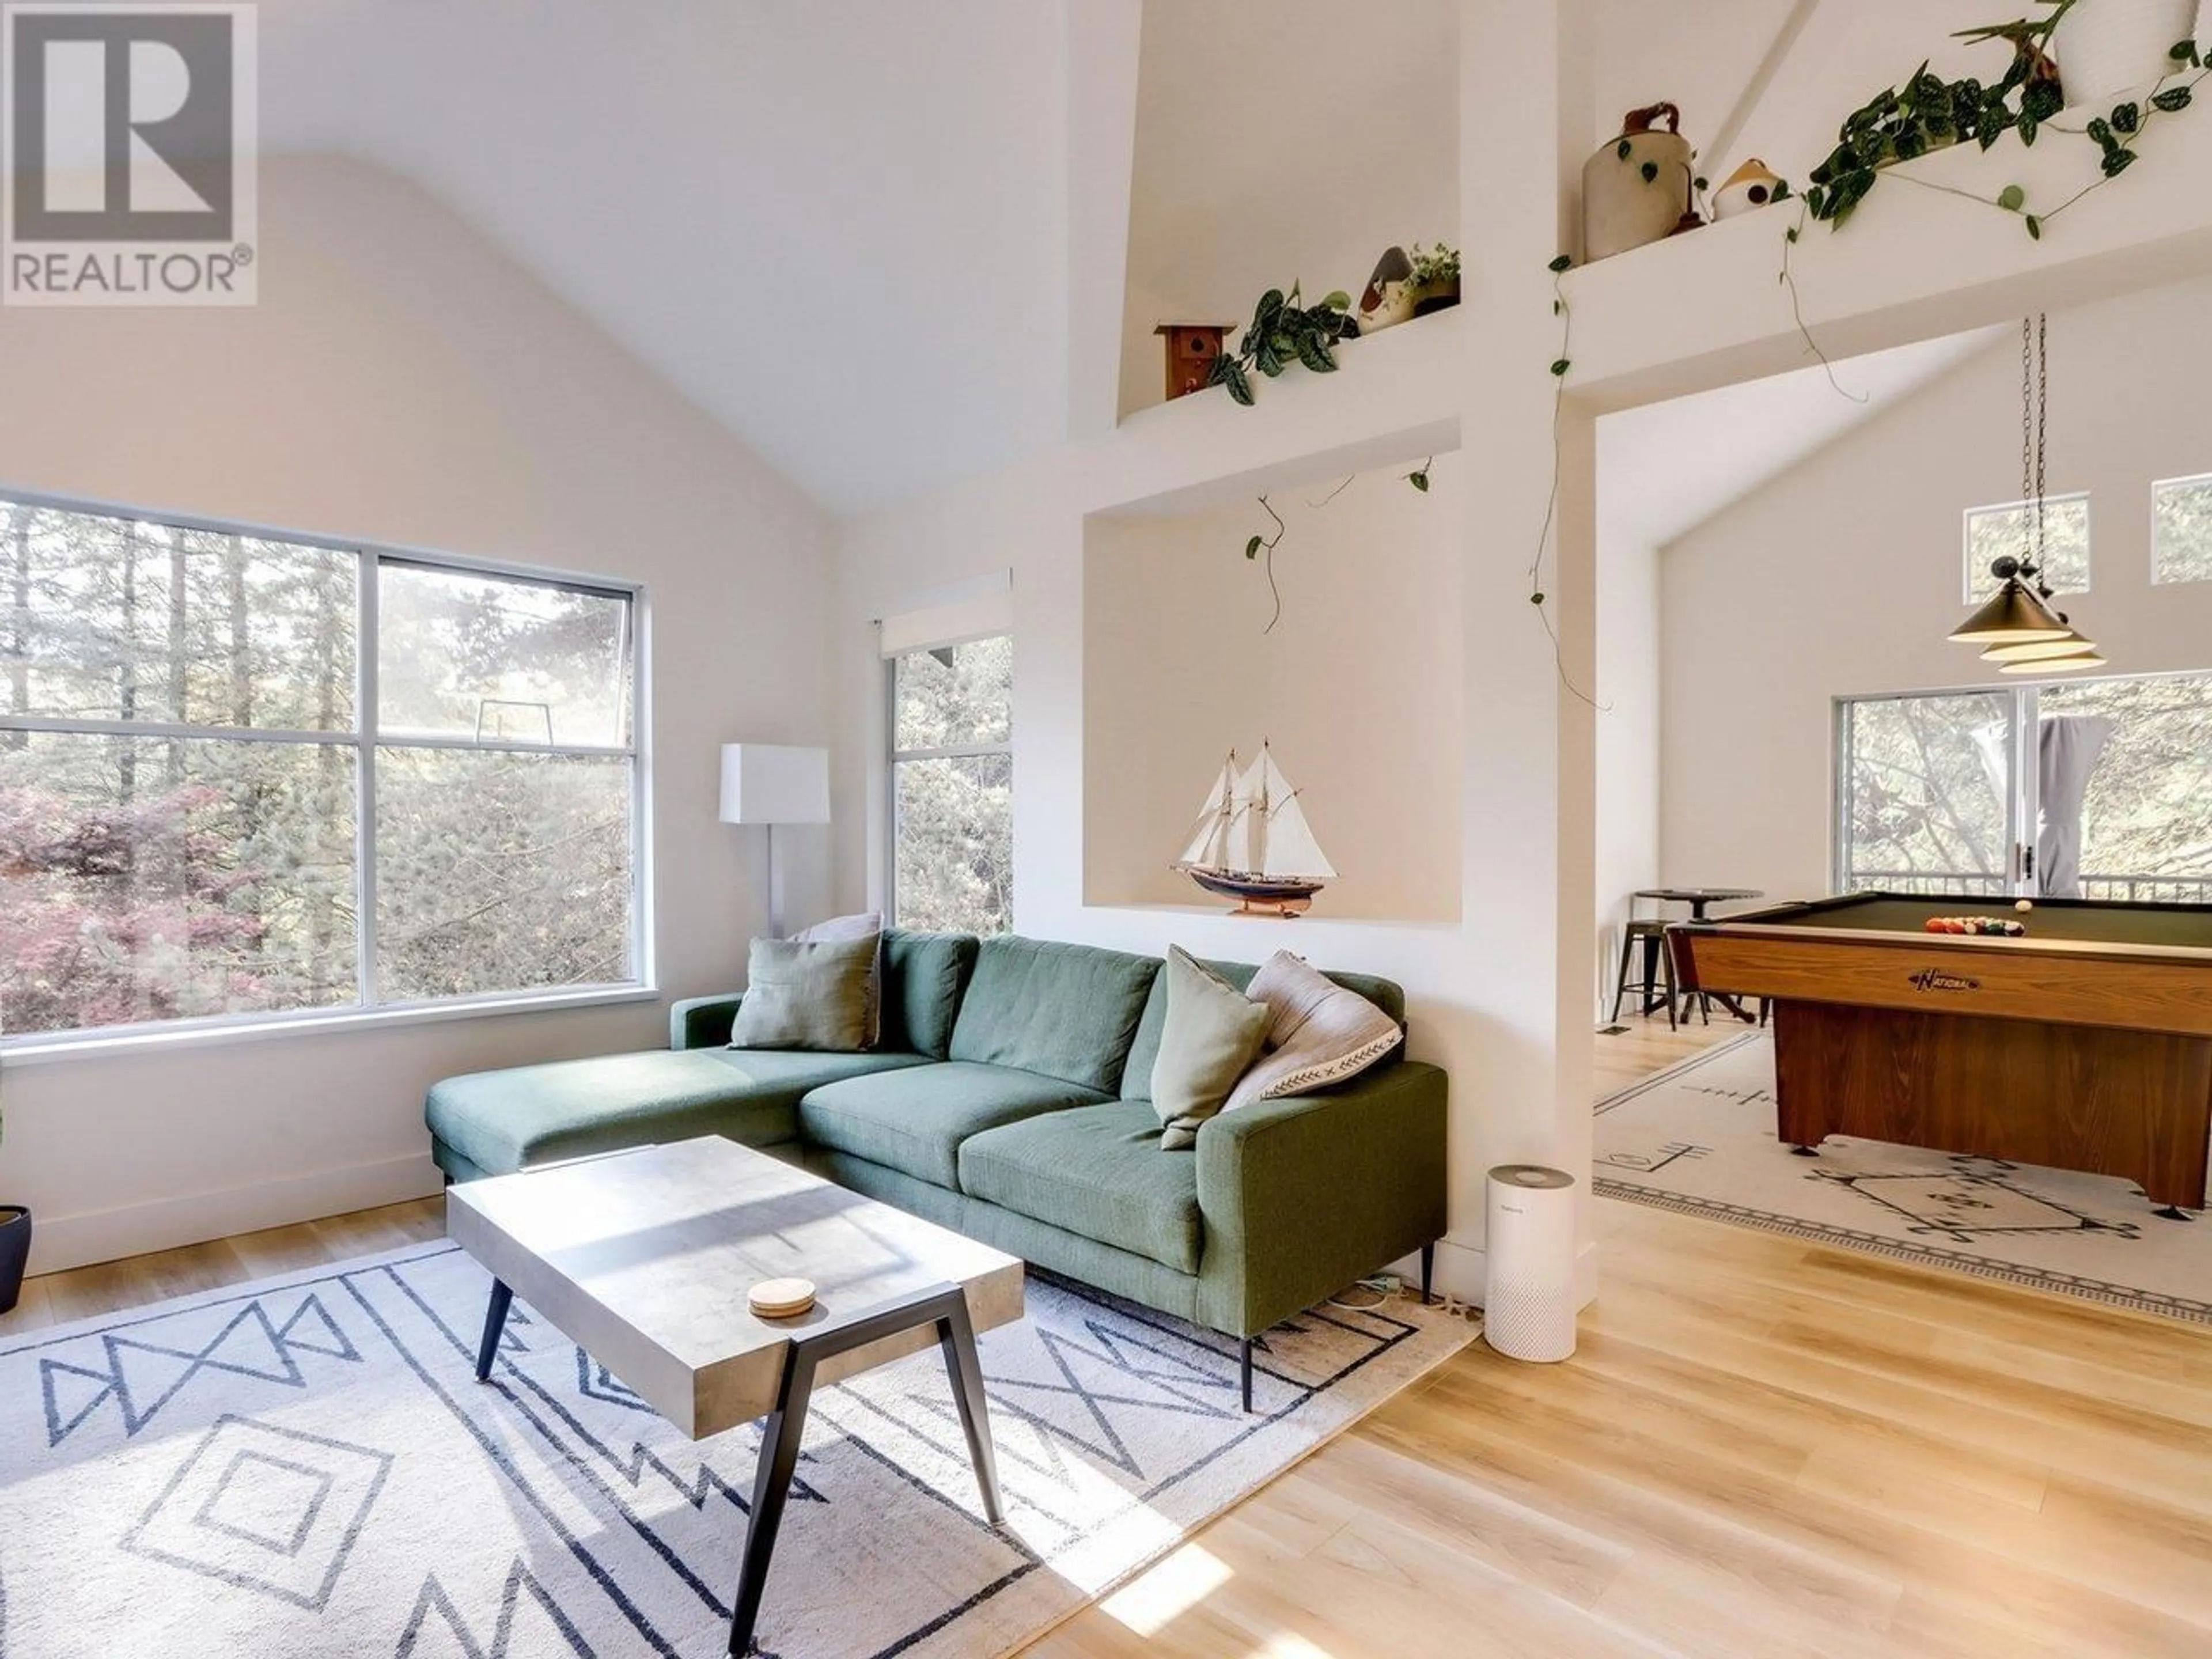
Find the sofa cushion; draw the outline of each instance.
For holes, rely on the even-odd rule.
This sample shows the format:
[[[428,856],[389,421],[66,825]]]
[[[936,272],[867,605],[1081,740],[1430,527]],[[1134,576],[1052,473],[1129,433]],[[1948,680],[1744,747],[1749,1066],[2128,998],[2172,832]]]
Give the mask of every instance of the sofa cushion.
[[[754,939],[750,944],[748,985],[733,1021],[731,1045],[733,1048],[858,1052],[867,1049],[877,1039],[879,935],[871,933],[855,938],[815,941]]]
[[[1036,1073],[984,1064],[953,1061],[891,1073],[850,1078],[811,1091],[799,1103],[799,1118],[805,1137],[816,1145],[874,1162],[940,1187],[957,1190],[957,1148],[969,1137],[1002,1125],[1105,1098],[1103,1093]]]
[[[893,928],[884,931],[880,1032],[877,1046],[885,1050],[917,1053],[939,1060],[947,1059],[957,1014],[978,955],[979,940],[971,934],[923,933]]]
[[[1255,1001],[1177,947],[1170,947],[1160,980],[1169,986],[1168,1010],[1152,1080],[1152,1103],[1164,1127],[1160,1143],[1164,1150],[1188,1150],[1194,1146],[1198,1126],[1218,1113],[1267,1040],[1271,1018],[1267,1006]]]
[[[1194,1158],[1161,1149],[1158,1121],[1146,1102],[1116,1101],[1049,1114],[975,1135],[961,1145],[958,1161],[960,1188],[970,1196],[1189,1273],[1199,1271],[1202,1238]]]
[[[974,974],[953,1030],[951,1058],[1034,1072],[1110,1094],[1118,1089],[1132,1039],[1160,966],[1159,960],[1083,945],[1000,936],[981,942]]]
[[[1132,1043],[1120,1091],[1124,1099],[1146,1099],[1165,1019],[1167,994],[1164,980],[1155,982]],[[1352,990],[1383,1010],[1403,1028],[1407,1018],[1403,990],[1395,981],[1365,974],[1328,972],[1324,975],[1339,986]],[[1207,959],[1202,963],[1241,990],[1248,990],[1259,969],[1256,964]],[[1402,1048],[1378,1063],[1389,1065],[1402,1055]]]
[[[426,1100],[426,1119],[439,1148],[450,1149],[470,1173],[507,1174],[531,1164],[714,1133],[758,1147],[796,1139],[798,1101],[810,1090],[840,1079],[922,1065],[914,1054],[837,1054],[714,1049],[632,1053],[459,1075],[434,1085]]]

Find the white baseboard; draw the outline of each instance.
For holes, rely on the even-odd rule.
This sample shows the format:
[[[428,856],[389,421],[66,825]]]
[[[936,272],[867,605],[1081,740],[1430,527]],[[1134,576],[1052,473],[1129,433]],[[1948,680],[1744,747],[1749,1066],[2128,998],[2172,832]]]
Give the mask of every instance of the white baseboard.
[[[1434,1291],[1479,1308],[1486,1299],[1486,1249],[1447,1238],[1438,1241],[1433,1281]],[[1598,1287],[1598,1243],[1594,1239],[1585,1241],[1578,1249],[1575,1267],[1577,1310],[1588,1308],[1595,1299]],[[1417,1261],[1400,1265],[1408,1275],[1418,1272]]]
[[[375,1164],[316,1171],[266,1182],[134,1206],[60,1217],[35,1216],[30,1273],[49,1273],[428,1196],[440,1190],[443,1177],[426,1152]]]

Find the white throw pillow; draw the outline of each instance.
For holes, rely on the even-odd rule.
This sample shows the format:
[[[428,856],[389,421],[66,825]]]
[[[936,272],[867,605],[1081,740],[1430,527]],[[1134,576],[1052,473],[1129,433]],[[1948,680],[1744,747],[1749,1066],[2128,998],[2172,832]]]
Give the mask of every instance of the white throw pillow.
[[[1261,968],[1247,989],[1249,998],[1269,1006],[1271,1018],[1267,1048],[1237,1085],[1223,1109],[1231,1112],[1259,1100],[1304,1093],[1343,1082],[1388,1055],[1404,1038],[1396,1021],[1370,1001],[1331,981],[1288,951],[1279,951]]]

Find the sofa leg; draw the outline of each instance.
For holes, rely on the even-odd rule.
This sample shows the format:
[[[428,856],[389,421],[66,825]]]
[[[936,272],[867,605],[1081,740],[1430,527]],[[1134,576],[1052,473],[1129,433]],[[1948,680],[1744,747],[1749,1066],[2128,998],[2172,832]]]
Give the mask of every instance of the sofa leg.
[[[1253,1340],[1248,1337],[1242,1339],[1240,1346],[1240,1376],[1242,1407],[1246,1414],[1252,1412],[1253,1365]]]
[[[1433,1241],[1422,1246],[1419,1252],[1420,1271],[1420,1295],[1425,1305],[1431,1301],[1436,1245]]]

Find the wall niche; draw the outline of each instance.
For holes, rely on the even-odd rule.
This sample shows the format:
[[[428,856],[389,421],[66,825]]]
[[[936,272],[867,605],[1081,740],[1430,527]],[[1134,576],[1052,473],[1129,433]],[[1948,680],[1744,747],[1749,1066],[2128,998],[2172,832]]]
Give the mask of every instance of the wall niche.
[[[1273,562],[1282,610],[1276,625],[1265,559],[1243,556],[1249,538],[1276,530],[1267,512],[1252,498],[1201,510],[1158,515],[1135,510],[1092,516],[1085,526],[1085,901],[1101,906],[1222,906],[1170,866],[1185,845],[1229,749],[1249,760],[1264,738],[1296,787],[1310,829],[1340,874],[1314,902],[1314,918],[1433,924],[1459,919],[1461,884],[1462,470],[1455,453],[1429,461],[1427,492],[1407,481],[1425,458],[1269,492],[1285,525]]]

